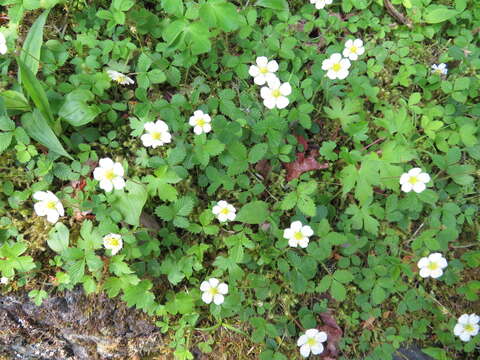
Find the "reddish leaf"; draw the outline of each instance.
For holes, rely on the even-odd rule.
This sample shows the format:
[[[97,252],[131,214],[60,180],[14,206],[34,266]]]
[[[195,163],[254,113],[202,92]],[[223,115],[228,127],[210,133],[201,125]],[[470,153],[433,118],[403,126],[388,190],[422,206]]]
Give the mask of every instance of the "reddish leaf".
[[[325,331],[327,334],[327,340],[324,352],[319,357],[325,360],[334,360],[338,359],[339,353],[338,345],[343,333],[341,329],[338,325],[330,312],[325,312],[320,314],[320,316],[324,324],[324,325],[320,327],[320,331]]]
[[[271,170],[271,166],[268,160],[264,159],[262,160],[260,160],[255,166],[255,170],[265,179],[267,179]]]
[[[314,170],[324,169],[328,168],[328,163],[321,164],[316,161],[316,158],[319,154],[317,149],[313,149],[309,150],[309,146],[306,140],[301,136],[297,136],[298,142],[303,145],[305,151],[297,153],[295,161],[290,163],[284,163],[287,173],[286,179],[289,181],[299,177],[302,173]]]

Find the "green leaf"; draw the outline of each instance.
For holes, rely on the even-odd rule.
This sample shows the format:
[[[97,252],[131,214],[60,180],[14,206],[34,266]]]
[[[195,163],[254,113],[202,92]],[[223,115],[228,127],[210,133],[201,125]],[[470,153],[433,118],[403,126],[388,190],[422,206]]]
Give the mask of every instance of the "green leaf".
[[[264,143],[260,143],[253,146],[250,150],[248,154],[248,161],[251,163],[256,163],[261,160],[265,155],[268,149],[268,144]]]
[[[180,17],[183,15],[184,8],[183,4],[183,0],[161,0],[161,4],[163,8],[167,13],[175,16]]]
[[[387,295],[385,291],[382,287],[377,284],[373,289],[371,294],[372,298],[372,302],[374,305],[378,305],[380,304],[386,299]]]
[[[54,133],[49,126],[47,122],[40,112],[36,108],[33,113],[27,113],[23,115],[21,119],[22,125],[29,136],[43,145],[56,154],[61,155],[73,160],[73,158],[67,153],[58,139]]]
[[[5,106],[8,110],[21,111],[30,111],[31,109],[27,99],[25,97],[22,93],[12,90],[6,90],[1,93],[1,97],[3,98],[5,105]]]
[[[345,286],[341,283],[337,281],[333,280],[331,285],[330,292],[334,299],[336,299],[338,301],[344,301],[346,297],[346,290]]]
[[[289,10],[289,6],[287,1],[285,0],[258,0],[255,5],[280,11],[287,11]]]
[[[254,201],[249,203],[242,207],[237,216],[235,220],[249,224],[260,224],[266,221],[269,215],[268,204],[263,201]]]
[[[197,55],[209,52],[211,49],[211,43],[209,39],[211,34],[207,27],[201,22],[195,22],[197,23],[192,23],[185,28],[185,40],[191,51],[193,55]]]
[[[20,60],[24,63],[25,67],[29,69],[33,76],[37,74],[39,66],[39,62],[43,40],[43,32],[45,23],[49,13],[49,10],[46,10],[39,16],[31,27],[24,42],[20,56]],[[23,82],[23,69],[21,68],[18,75],[19,82]]]
[[[344,284],[346,284],[352,281],[353,281],[353,275],[350,271],[346,270],[336,270],[333,275],[333,278],[338,281]]]
[[[8,132],[4,133],[0,133],[0,154],[7,149],[10,145],[13,138],[13,133],[11,132]]]
[[[200,11],[200,15],[202,19],[207,22],[210,27],[219,27],[226,32],[234,31],[239,28],[240,22],[240,16],[235,6],[234,5],[223,0],[210,0],[201,6]]]
[[[21,74],[22,84],[26,92],[34,102],[36,106],[43,115],[48,121],[51,126],[55,125],[54,124],[54,119],[47,96],[41,84],[35,76],[31,71],[23,62],[20,58],[17,58],[18,65],[21,70]]]
[[[443,22],[448,20],[454,17],[458,14],[458,11],[454,10],[442,5],[430,5],[425,9],[423,17],[426,23],[434,24]]]
[[[89,90],[77,89],[68,94],[63,105],[57,114],[73,126],[81,126],[91,122],[101,113],[101,109],[95,105],[88,105],[86,102],[93,101],[95,97]]]
[[[112,208],[120,212],[123,216],[125,222],[131,225],[138,226],[141,213],[147,199],[147,192],[145,186],[129,180],[126,183],[125,190],[118,190],[114,192],[110,199],[110,201]]]
[[[69,242],[69,230],[64,224],[59,222],[55,224],[54,228],[50,229],[49,236],[47,243],[52,250],[58,253],[60,253],[68,248]]]
[[[28,294],[31,299],[32,299],[36,306],[40,306],[42,304],[43,300],[47,298],[48,296],[47,292],[44,290],[40,290],[34,289],[36,290],[31,290]]]
[[[148,280],[143,280],[136,285],[131,285],[124,289],[124,294],[121,299],[126,302],[129,307],[135,306],[139,309],[149,311],[154,304],[155,296],[150,290],[152,287],[152,283]]]

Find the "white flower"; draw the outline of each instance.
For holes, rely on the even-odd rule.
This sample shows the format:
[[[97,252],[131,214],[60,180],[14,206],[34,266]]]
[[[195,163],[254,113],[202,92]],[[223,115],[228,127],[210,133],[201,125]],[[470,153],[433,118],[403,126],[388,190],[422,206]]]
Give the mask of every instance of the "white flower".
[[[309,242],[309,237],[313,235],[313,231],[311,227],[307,225],[303,225],[300,221],[294,221],[290,226],[290,228],[285,229],[284,232],[283,237],[287,239],[289,246],[294,247],[301,246],[299,247],[306,248]]]
[[[433,73],[435,73],[439,75],[447,75],[448,71],[447,66],[445,63],[442,63],[438,64],[434,64],[431,66]]]
[[[52,192],[48,191],[38,191],[33,194],[33,198],[38,201],[34,206],[35,213],[39,216],[46,216],[48,222],[53,224],[57,222],[60,216],[64,216],[64,209],[62,204],[58,198]]]
[[[112,254],[113,255],[114,255],[120,251],[123,245],[122,237],[118,234],[111,233],[103,237],[103,244],[106,249],[110,249]]]
[[[343,57],[348,58],[353,61],[358,59],[358,56],[363,54],[365,50],[363,46],[363,41],[360,39],[357,39],[353,40],[347,40],[345,44],[345,48],[343,51]]]
[[[149,147],[155,148],[171,142],[171,135],[169,132],[168,125],[160,119],[155,122],[148,122],[144,124],[144,128],[147,132],[140,137],[142,141],[144,146]]]
[[[235,219],[236,215],[236,209],[232,205],[227,202],[223,200],[220,200],[212,209],[212,213],[216,215],[218,220],[221,222],[229,221],[233,221]]]
[[[317,329],[308,329],[304,334],[300,336],[297,342],[297,346],[299,346],[301,355],[306,358],[311,354],[315,355],[321,354],[324,350],[324,346],[321,344],[327,340],[327,333],[322,331],[318,331]]]
[[[433,253],[426,257],[421,258],[418,262],[417,265],[420,270],[419,275],[423,278],[431,277],[433,278],[437,278],[443,275],[443,269],[447,267],[448,264],[445,258],[439,253]]]
[[[0,279],[0,283],[4,285],[8,284],[9,280],[7,277],[1,277]]]
[[[430,181],[430,176],[426,173],[422,172],[421,168],[413,168],[406,173],[402,174],[400,178],[401,190],[408,193],[412,190],[417,193],[421,193],[426,189],[426,185],[424,185]]]
[[[339,53],[335,53],[330,56],[330,58],[326,59],[322,62],[322,69],[327,71],[326,76],[331,79],[345,79],[348,75],[351,64],[349,59],[342,58],[342,55]]]
[[[479,332],[479,325],[480,317],[475,314],[463,314],[458,318],[457,323],[454,328],[454,334],[459,337],[462,341],[466,342],[470,340],[470,338],[476,336]]]
[[[123,178],[124,172],[123,166],[117,162],[114,163],[112,159],[108,158],[104,158],[99,161],[99,167],[95,168],[93,174],[95,179],[99,181],[99,187],[107,192],[112,191],[114,187],[117,190],[121,189],[125,187],[125,182]]]
[[[194,112],[193,116],[190,117],[189,121],[189,125],[193,126],[194,128],[194,132],[197,136],[203,133],[207,133],[211,131],[211,118],[208,114],[204,114],[202,110],[198,110]]]
[[[118,72],[114,70],[107,70],[107,72],[110,78],[116,82],[122,85],[125,85],[134,84],[134,80],[122,73]]]
[[[333,4],[332,3],[333,0],[310,0],[310,3],[315,5],[316,9],[322,9],[327,5]]]
[[[264,99],[263,103],[268,109],[272,109],[276,107],[279,109],[284,109],[289,103],[289,99],[286,97],[291,94],[292,90],[290,84],[286,82],[282,84],[279,79],[275,77],[267,80],[267,86],[261,88],[260,96]]]
[[[279,69],[278,63],[274,60],[268,61],[267,57],[261,56],[262,57],[257,57],[256,62],[257,65],[251,65],[249,69],[249,73],[254,79],[254,83],[258,85],[264,85],[267,81],[272,79],[276,77],[275,72]]]
[[[5,36],[0,31],[0,54],[4,55],[5,54],[6,54],[8,50]]]
[[[201,284],[200,289],[203,293],[202,295],[202,299],[206,304],[210,304],[212,301],[217,305],[221,305],[224,301],[224,297],[228,292],[228,285],[225,283],[220,283],[218,279],[214,278],[211,278],[207,281],[203,281]]]

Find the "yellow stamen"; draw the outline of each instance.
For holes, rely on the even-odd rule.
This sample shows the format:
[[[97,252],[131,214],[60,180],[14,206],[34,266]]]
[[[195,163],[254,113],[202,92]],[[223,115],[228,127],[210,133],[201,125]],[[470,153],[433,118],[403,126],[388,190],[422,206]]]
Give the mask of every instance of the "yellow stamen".
[[[119,246],[119,239],[114,237],[111,237],[107,239],[107,241],[110,246],[117,247]]]
[[[259,70],[261,74],[265,74],[268,73],[268,68],[266,67],[260,67]]]
[[[122,75],[119,75],[116,80],[117,82],[121,84],[122,83],[126,81],[126,76]]]
[[[201,118],[197,120],[197,126],[203,127],[205,125],[206,121],[202,118]]]
[[[464,330],[468,332],[473,332],[474,328],[473,325],[469,324],[465,325],[464,326]]]
[[[433,271],[439,268],[439,265],[438,264],[434,262],[430,262],[428,266],[426,267],[429,269]]]
[[[209,291],[210,291],[211,295],[214,296],[218,294],[219,294],[219,292],[217,288],[216,287],[212,287]]]
[[[336,72],[337,72],[341,70],[341,66],[340,63],[335,63],[334,65],[333,63],[332,70]]]
[[[229,212],[228,208],[224,208],[219,212],[222,214],[223,214],[227,215]]]
[[[115,176],[113,169],[109,169],[111,170],[107,170],[104,175],[106,179],[111,181],[112,180],[116,177]]]
[[[307,344],[310,346],[312,346],[316,345],[316,342],[314,338],[310,338],[307,340]]]
[[[152,139],[155,140],[160,140],[161,136],[161,133],[157,132],[152,132],[151,135]]]
[[[300,231],[299,232],[295,232],[294,234],[294,238],[297,240],[299,240],[303,239],[304,236],[303,235]]]
[[[276,98],[280,97],[281,95],[281,94],[280,90],[276,89],[272,91],[272,96]]]
[[[48,201],[46,205],[46,206],[48,209],[52,209],[52,210],[56,208],[56,202],[54,201]]]
[[[411,176],[408,181],[410,184],[414,185],[419,181],[417,177],[415,176]]]

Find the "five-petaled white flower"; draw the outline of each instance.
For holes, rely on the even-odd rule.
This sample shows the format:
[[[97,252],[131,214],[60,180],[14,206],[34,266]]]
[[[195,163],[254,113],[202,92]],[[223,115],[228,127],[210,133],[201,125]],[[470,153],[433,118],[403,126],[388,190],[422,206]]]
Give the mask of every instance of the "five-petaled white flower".
[[[38,191],[33,194],[33,198],[38,201],[34,206],[35,213],[39,216],[46,216],[47,221],[53,224],[57,222],[60,216],[64,216],[64,209],[62,204],[58,198],[52,192],[48,191]]]
[[[345,49],[343,51],[343,57],[348,58],[353,61],[358,59],[358,56],[363,54],[365,50],[363,44],[363,40],[359,39],[352,40],[351,39],[346,41],[345,45]]]
[[[3,33],[0,32],[0,54],[4,55],[5,54],[6,54],[8,50],[7,46],[6,39]]]
[[[282,84],[277,77],[267,80],[267,86],[261,88],[260,94],[263,99],[263,103],[268,109],[272,109],[276,107],[279,109],[284,109],[289,103],[289,99],[286,97],[291,94],[292,90],[290,84],[286,82]]]
[[[400,178],[401,190],[405,192],[409,192],[412,190],[417,193],[421,193],[426,189],[426,185],[430,180],[430,176],[426,173],[422,172],[421,168],[413,168],[406,173],[402,174]]]
[[[335,53],[330,56],[330,58],[326,59],[322,62],[322,69],[328,72],[327,73],[326,76],[331,79],[345,79],[349,73],[349,69],[351,65],[350,60],[342,57],[341,53]]]
[[[324,351],[324,347],[322,343],[327,340],[327,333],[323,331],[320,331],[316,329],[308,329],[304,334],[300,336],[297,342],[297,346],[299,346],[301,355],[306,358],[309,357],[310,353],[314,355],[320,354]]]
[[[236,210],[234,206],[223,200],[220,200],[212,209],[212,213],[217,216],[217,219],[221,222],[229,221],[233,221],[235,219],[236,215]]]
[[[202,295],[202,299],[206,304],[210,304],[212,301],[217,305],[221,305],[224,301],[224,297],[228,292],[228,285],[225,283],[220,283],[218,279],[214,278],[211,278],[207,281],[203,281],[201,284],[200,289],[203,293]]]
[[[118,72],[114,70],[107,70],[107,72],[110,78],[114,81],[122,85],[127,85],[134,84],[134,80],[122,73]]]
[[[447,267],[448,264],[446,259],[442,255],[441,253],[433,253],[426,257],[421,258],[418,262],[417,265],[420,270],[419,275],[423,278],[431,277],[433,278],[437,278],[443,275],[443,269]]]
[[[169,129],[167,124],[161,120],[157,120],[156,122],[148,122],[144,124],[144,128],[147,132],[140,137],[142,141],[144,146],[149,147],[155,148],[171,142],[171,134],[169,133]]]
[[[434,64],[430,67],[432,68],[432,72],[439,75],[447,75],[448,71],[447,66],[445,63],[442,63],[438,64]]]
[[[332,4],[333,0],[310,0],[310,3],[315,5],[316,9],[322,9],[327,5],[328,5]]]
[[[203,133],[207,133],[211,131],[211,117],[207,114],[205,112],[204,114],[202,110],[198,110],[194,112],[193,116],[191,116],[189,120],[189,126],[190,124],[193,128],[194,132],[197,136]]]
[[[113,255],[114,255],[120,251],[123,245],[123,243],[121,235],[113,233],[111,233],[103,237],[103,244],[106,249],[110,249],[112,254]]]
[[[268,61],[267,57],[261,56],[256,58],[256,65],[251,65],[249,69],[249,73],[254,79],[254,83],[258,85],[263,85],[269,80],[276,78],[275,72],[277,71],[279,67],[277,62],[274,60]]]
[[[475,314],[463,314],[458,318],[457,323],[454,328],[454,334],[459,337],[462,341],[466,342],[479,333],[479,325],[480,317]]]
[[[8,284],[9,280],[7,277],[1,277],[0,279],[0,283],[4,285]]]
[[[109,158],[104,158],[99,161],[99,166],[95,168],[93,174],[95,179],[99,181],[99,187],[107,192],[111,192],[115,187],[116,191],[125,187],[124,172],[123,166],[118,162],[113,162],[113,160]]]
[[[294,221],[290,226],[290,228],[285,229],[284,232],[283,237],[287,239],[289,246],[294,247],[301,246],[299,247],[306,248],[309,242],[309,237],[313,235],[313,231],[311,227],[307,225],[303,225],[300,221]]]

